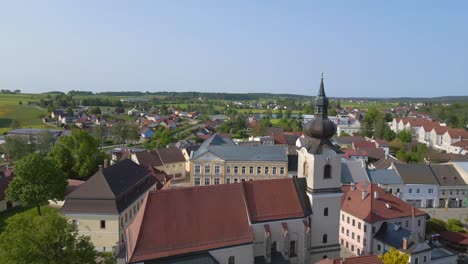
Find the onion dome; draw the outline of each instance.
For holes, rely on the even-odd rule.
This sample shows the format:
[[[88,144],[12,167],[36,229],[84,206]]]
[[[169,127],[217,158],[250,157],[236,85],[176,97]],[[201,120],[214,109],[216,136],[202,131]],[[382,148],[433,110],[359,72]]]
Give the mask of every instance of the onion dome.
[[[318,96],[315,98],[314,105],[314,118],[308,122],[304,125],[303,130],[304,134],[310,137],[323,140],[331,138],[335,134],[337,130],[336,125],[332,121],[328,119],[328,99],[325,94],[324,88],[323,77],[323,72],[322,75]]]

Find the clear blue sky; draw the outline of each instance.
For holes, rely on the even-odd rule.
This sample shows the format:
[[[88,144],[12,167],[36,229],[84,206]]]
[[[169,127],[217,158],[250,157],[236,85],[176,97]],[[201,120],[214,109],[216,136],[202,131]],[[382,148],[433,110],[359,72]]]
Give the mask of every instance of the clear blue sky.
[[[120,1],[114,0],[38,1],[4,0],[0,5],[0,89],[19,89],[25,92],[84,90],[92,91],[181,91],[220,92],[263,92],[313,95],[317,94],[321,71],[325,72],[327,94],[331,96],[408,97],[426,97],[450,95],[468,95],[468,1],[268,1],[204,1],[200,0],[182,1]]]

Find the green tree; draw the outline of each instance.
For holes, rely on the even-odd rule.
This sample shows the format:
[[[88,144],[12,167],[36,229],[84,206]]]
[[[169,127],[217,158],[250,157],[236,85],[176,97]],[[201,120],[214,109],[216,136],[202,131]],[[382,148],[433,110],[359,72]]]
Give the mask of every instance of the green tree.
[[[451,231],[456,232],[466,233],[466,231],[462,224],[460,220],[456,219],[448,219],[447,222],[447,230]]]
[[[40,205],[47,205],[49,200],[53,200],[55,201],[64,199],[66,186],[67,186],[66,175],[59,169],[54,161],[38,153],[34,153],[23,158],[16,165],[14,171],[16,176],[13,178],[6,191],[7,196],[10,200],[19,201],[25,205],[35,206],[39,215],[41,215]]]
[[[291,118],[292,111],[289,109],[288,109],[285,111],[284,118],[289,119]]]
[[[99,164],[102,164],[106,156],[99,148],[99,142],[85,131],[79,130],[73,130],[71,136],[63,136],[57,141],[49,154],[49,156],[57,162],[62,170],[69,178],[86,179],[94,173],[97,169]]]
[[[403,142],[411,142],[412,140],[412,132],[409,130],[402,130],[402,131],[398,133],[397,138],[401,140]]]
[[[89,237],[80,236],[75,225],[69,222],[63,217],[56,212],[51,212],[41,216],[31,216],[24,214],[18,214],[8,219],[5,231],[0,234],[0,262],[5,264],[22,263],[55,264],[63,263],[78,264],[96,264],[97,253]]]
[[[20,122],[16,119],[13,119],[10,124],[10,128],[12,129],[16,129],[21,127],[21,126]]]
[[[382,261],[385,264],[407,264],[409,260],[409,256],[406,254],[400,252],[393,247],[391,247],[389,251],[387,253],[378,256]]]
[[[381,113],[375,108],[369,108],[364,118],[361,122],[361,134],[364,136],[368,137],[372,137],[374,134],[374,132],[377,120],[381,119]]]
[[[35,150],[35,145],[33,141],[31,141],[27,138],[22,137],[18,136],[8,136],[6,137],[5,138],[5,142],[3,146],[3,148],[9,157],[13,160],[17,160],[22,158],[34,152]]]
[[[47,154],[51,150],[53,143],[54,145],[55,139],[53,133],[48,130],[44,130],[37,138],[37,150],[42,154]]]
[[[443,221],[439,219],[434,218],[430,218],[426,223],[426,233],[428,234],[439,233],[447,230],[447,224]]]
[[[99,115],[101,114],[101,110],[100,107],[96,106],[96,107],[91,108],[90,113],[95,115]]]

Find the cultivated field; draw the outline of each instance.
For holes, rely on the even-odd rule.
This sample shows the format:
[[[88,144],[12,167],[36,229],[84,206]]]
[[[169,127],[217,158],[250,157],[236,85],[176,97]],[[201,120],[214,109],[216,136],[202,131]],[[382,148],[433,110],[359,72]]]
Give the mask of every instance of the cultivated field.
[[[16,119],[20,123],[20,127],[29,128],[49,128],[49,126],[45,125],[42,121],[40,117],[42,115],[47,115],[47,111],[45,109],[35,106],[28,106],[28,102],[38,101],[46,96],[35,94],[0,94],[0,134],[2,134],[10,129],[12,121]],[[18,104],[21,100],[22,105]]]

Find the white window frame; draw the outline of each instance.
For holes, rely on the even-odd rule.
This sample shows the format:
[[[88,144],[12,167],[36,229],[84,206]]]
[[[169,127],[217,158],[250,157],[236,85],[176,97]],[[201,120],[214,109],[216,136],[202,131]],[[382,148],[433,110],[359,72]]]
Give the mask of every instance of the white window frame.
[[[257,172],[256,170],[257,174],[257,175],[261,175],[262,173],[262,167],[261,166],[257,166]]]
[[[220,178],[218,177],[216,178],[214,178],[214,184],[216,185],[220,184]]]
[[[232,166],[228,165],[226,167],[226,174],[231,174],[231,167]]]
[[[196,164],[195,166],[194,164],[194,174],[196,175],[200,175],[201,173],[201,166],[200,164]]]
[[[249,172],[252,176],[254,173],[254,166],[250,166],[249,168]]]
[[[230,184],[231,182],[231,178],[230,177],[226,177],[226,179],[225,179],[227,184]]]
[[[239,172],[239,168],[238,165],[235,165],[234,168],[234,173],[236,176]]]
[[[280,167],[280,175],[284,175],[285,173],[285,167]]]
[[[209,165],[204,165],[204,173],[205,175],[209,175],[211,172],[211,164],[207,164]]]
[[[221,166],[219,165],[214,165],[214,172],[217,176],[218,175],[221,173]]]
[[[197,177],[195,178],[194,179],[194,186],[200,186],[201,184],[201,178]]]
[[[275,166],[273,167],[272,168],[272,174],[275,175],[277,174],[277,167]]]
[[[211,184],[211,180],[210,177],[204,177],[204,185],[206,186]]]
[[[264,169],[265,175],[268,175],[269,173],[269,166],[265,166]]]

